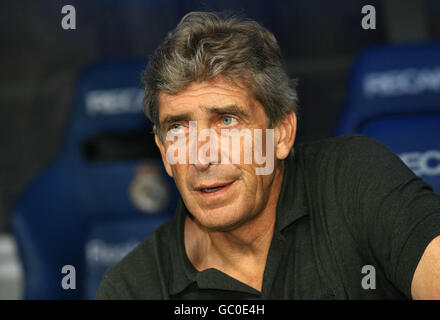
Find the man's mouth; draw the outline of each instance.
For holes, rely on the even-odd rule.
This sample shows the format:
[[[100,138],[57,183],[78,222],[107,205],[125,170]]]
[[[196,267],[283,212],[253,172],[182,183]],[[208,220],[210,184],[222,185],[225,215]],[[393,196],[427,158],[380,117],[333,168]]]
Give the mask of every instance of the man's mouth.
[[[218,186],[220,187],[208,188],[203,188],[199,190],[203,192],[206,193],[211,193],[221,189],[222,188],[224,187],[222,186]]]
[[[203,194],[211,194],[228,188],[234,181],[226,183],[220,183],[222,184],[217,183],[214,185],[202,185],[196,188],[197,191]]]

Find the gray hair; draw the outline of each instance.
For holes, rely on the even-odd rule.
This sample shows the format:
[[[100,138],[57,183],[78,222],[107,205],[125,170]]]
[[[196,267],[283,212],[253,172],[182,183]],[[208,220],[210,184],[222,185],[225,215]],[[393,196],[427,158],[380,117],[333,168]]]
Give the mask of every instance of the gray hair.
[[[261,103],[264,108],[269,126],[273,128],[291,109],[297,114],[297,95],[294,82],[290,81],[284,68],[284,63],[280,49],[274,35],[255,21],[221,13],[207,12],[192,12],[185,15],[175,29],[171,31],[149,59],[148,65],[142,76],[142,81],[145,87],[144,110],[146,115],[156,126],[157,131],[161,138],[159,120],[158,99],[159,93],[176,94],[193,82],[208,81],[218,76],[223,76],[233,81],[238,80],[244,83],[253,97]]]

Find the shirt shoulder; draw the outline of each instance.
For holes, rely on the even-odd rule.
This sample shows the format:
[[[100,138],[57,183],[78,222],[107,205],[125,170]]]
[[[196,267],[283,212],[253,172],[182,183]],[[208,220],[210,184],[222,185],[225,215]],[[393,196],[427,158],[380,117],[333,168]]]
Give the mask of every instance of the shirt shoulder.
[[[309,180],[317,183],[328,182],[329,180],[344,189],[349,182],[357,183],[361,180],[365,180],[372,181],[373,177],[377,181],[384,182],[385,178],[388,177],[388,183],[395,185],[413,179],[415,175],[394,152],[382,143],[370,137],[358,134],[347,134],[336,137],[328,138],[309,143],[303,144],[298,147],[297,158],[301,167],[310,178]]]
[[[385,284],[385,279],[381,286],[386,289],[385,296],[397,289],[410,299],[410,287],[413,274],[419,260],[428,243],[440,233],[440,196],[434,193],[431,187],[408,168],[398,155],[382,143],[372,138],[357,134],[350,134],[318,141],[302,145],[298,149],[297,160],[304,173],[304,184],[306,188],[311,215],[315,220],[318,227],[325,226],[320,234],[325,233],[331,241],[331,257],[341,269],[345,266],[341,279],[347,279],[350,272],[346,267],[346,261],[354,261],[353,257],[358,256],[360,262],[375,266],[378,278],[388,279],[393,285]],[[359,284],[345,283],[346,287],[354,292],[360,288]],[[352,277],[359,275],[359,265]],[[376,292],[380,291],[378,284]]]
[[[393,154],[391,150],[382,143],[370,137],[359,134],[345,134],[335,137],[327,138],[299,145],[299,148],[303,156],[307,157],[309,159],[314,156],[322,156],[326,154],[327,156],[340,157],[346,159],[352,158],[346,156],[351,156],[358,157],[362,155],[370,154],[372,152],[385,152]],[[351,154],[341,154],[342,151],[349,152]]]
[[[166,287],[168,282],[166,269],[168,256],[168,251],[163,249],[167,246],[164,243],[170,231],[171,220],[155,230],[154,234],[144,240],[130,252],[119,262],[107,269],[103,277],[95,299],[101,300],[114,299],[120,300],[151,299],[164,299],[167,295]]]

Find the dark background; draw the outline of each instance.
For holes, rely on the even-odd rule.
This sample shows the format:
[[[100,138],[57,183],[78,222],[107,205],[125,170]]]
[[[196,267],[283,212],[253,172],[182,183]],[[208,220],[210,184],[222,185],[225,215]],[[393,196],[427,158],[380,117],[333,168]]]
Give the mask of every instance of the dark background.
[[[300,80],[298,88],[300,103],[298,142],[310,141],[326,137],[331,133],[344,102],[349,73],[354,59],[359,52],[371,46],[389,43],[435,41],[440,39],[440,0],[300,0],[296,1],[256,0],[237,1],[227,0],[208,1],[188,0],[122,0],[16,1],[1,1],[0,8],[0,41],[1,45],[0,70],[0,233],[10,232],[9,223],[9,213],[18,197],[32,179],[54,156],[62,140],[74,94],[76,79],[83,68],[97,61],[119,59],[146,59],[160,42],[168,31],[174,27],[185,13],[196,10],[231,10],[242,13],[258,21],[271,30],[278,39],[286,60],[289,75]],[[377,15],[377,30],[362,30],[361,25],[362,16],[361,7],[367,4],[375,6]],[[61,26],[61,8],[68,3],[76,8],[76,30],[63,30]]]

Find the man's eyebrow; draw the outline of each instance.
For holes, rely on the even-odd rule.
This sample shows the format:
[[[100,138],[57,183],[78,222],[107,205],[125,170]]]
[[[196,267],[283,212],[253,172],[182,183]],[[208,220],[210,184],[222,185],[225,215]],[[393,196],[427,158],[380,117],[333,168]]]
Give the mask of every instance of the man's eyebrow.
[[[229,105],[227,106],[222,107],[214,106],[208,106],[204,107],[205,110],[210,113],[222,115],[223,114],[230,114],[239,116],[245,120],[250,118],[250,114],[248,113],[244,110],[236,105]]]
[[[245,111],[236,105],[229,105],[224,107],[214,106],[207,106],[203,107],[204,111],[214,114],[222,115],[225,114],[230,114],[239,116],[245,120],[250,119],[250,114]],[[183,121],[187,121],[191,119],[191,113],[180,113],[182,114],[170,115],[166,115],[162,121],[160,121],[160,125],[162,129],[166,129],[170,125],[176,122]]]
[[[165,117],[160,123],[161,127],[165,127],[172,124],[172,123],[181,121],[185,121],[190,119],[190,114],[188,113],[184,113],[180,114],[172,115],[165,116]]]

